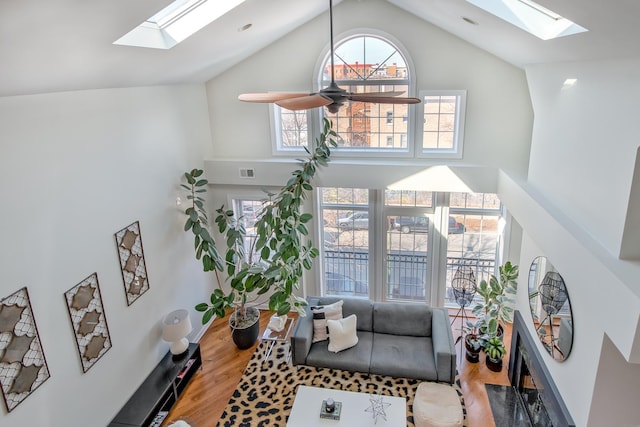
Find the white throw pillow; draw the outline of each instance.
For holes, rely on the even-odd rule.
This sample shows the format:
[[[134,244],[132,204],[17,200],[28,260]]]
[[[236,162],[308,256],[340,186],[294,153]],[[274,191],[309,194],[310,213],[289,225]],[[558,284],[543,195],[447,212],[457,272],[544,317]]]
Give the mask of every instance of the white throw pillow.
[[[323,306],[314,306],[310,308],[313,315],[313,324],[314,330],[312,343],[326,340],[328,339],[327,320],[331,319],[332,320],[342,319],[342,309],[343,301],[341,300],[332,304]]]
[[[358,343],[358,338],[356,333],[357,319],[355,313],[343,319],[335,320],[327,320],[327,325],[329,332],[329,339],[328,350],[336,353],[354,346]]]

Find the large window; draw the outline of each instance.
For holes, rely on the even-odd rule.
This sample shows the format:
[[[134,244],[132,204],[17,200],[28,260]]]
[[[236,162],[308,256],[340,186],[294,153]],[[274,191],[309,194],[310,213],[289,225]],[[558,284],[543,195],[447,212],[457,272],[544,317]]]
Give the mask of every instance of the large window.
[[[422,102],[416,105],[398,104],[379,104],[360,102],[347,102],[335,113],[328,112],[325,108],[294,112],[272,105],[270,109],[273,133],[272,138],[275,154],[300,154],[313,140],[309,133],[319,128],[322,116],[332,120],[337,134],[338,147],[334,152],[334,157],[392,157],[462,158],[463,149],[466,90],[423,90],[418,94]],[[392,96],[416,96],[415,85],[410,58],[398,44],[385,35],[357,33],[336,42],[332,66],[330,52],[320,61],[316,79],[318,90],[329,86],[332,74],[339,87],[351,93],[393,92]]]
[[[500,237],[499,223],[501,212],[500,200],[493,194],[463,193],[437,193],[418,191],[321,188],[319,192],[319,221],[323,239],[321,247],[322,261],[322,279],[321,289],[323,294],[365,296],[378,300],[422,301],[455,305],[450,289],[452,275],[459,265],[471,265],[478,280],[495,273],[498,242]]]

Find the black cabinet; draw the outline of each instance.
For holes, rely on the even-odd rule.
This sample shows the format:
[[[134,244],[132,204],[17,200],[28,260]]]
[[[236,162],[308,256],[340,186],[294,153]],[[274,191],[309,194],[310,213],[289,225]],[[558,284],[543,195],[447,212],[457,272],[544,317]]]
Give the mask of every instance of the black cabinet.
[[[202,363],[199,344],[191,343],[186,354],[176,359],[169,353],[163,358],[112,421],[108,426],[113,427],[132,426],[145,427],[150,426],[158,414],[169,411],[183,392],[186,386]]]

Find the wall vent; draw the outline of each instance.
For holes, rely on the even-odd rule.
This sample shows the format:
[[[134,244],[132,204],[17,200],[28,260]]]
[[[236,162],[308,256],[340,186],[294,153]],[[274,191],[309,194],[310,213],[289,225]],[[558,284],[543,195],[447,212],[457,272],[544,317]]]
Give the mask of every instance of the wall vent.
[[[255,170],[252,168],[240,168],[239,170],[241,179],[242,178],[251,179],[255,178]]]

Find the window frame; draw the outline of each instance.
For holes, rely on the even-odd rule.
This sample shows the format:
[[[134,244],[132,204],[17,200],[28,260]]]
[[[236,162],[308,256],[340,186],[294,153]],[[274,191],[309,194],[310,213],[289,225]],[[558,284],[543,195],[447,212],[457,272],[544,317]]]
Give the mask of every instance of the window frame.
[[[289,147],[284,146],[282,142],[282,117],[281,113],[282,107],[270,102],[269,107],[269,115],[271,135],[272,153],[275,156],[299,156],[305,153],[305,146]],[[312,137],[313,133],[311,119],[312,115],[309,110],[306,111],[307,129],[307,147],[310,151],[314,148],[315,142]]]
[[[465,121],[466,115],[466,104],[467,90],[419,90],[420,103],[415,110],[416,117],[415,121],[416,127],[414,131],[415,147],[415,158],[431,159],[438,158],[459,159],[463,159]],[[423,148],[425,103],[424,100],[428,96],[455,96],[457,100],[456,104],[453,148],[442,149],[432,148],[427,149]]]
[[[368,298],[377,301],[393,301],[415,303],[416,299],[398,298],[387,298],[388,243],[387,224],[389,216],[430,216],[428,233],[429,237],[425,268],[427,272],[424,285],[425,291],[424,299],[428,304],[445,307],[450,306],[446,301],[447,287],[449,223],[449,218],[461,212],[471,215],[497,215],[502,223],[497,234],[495,260],[495,268],[502,263],[502,253],[508,249],[503,246],[504,239],[508,239],[508,227],[504,227],[504,223],[510,221],[502,203],[500,209],[450,208],[450,192],[433,192],[433,202],[431,206],[408,206],[389,205],[385,197],[385,189],[369,189],[368,205],[337,204],[333,203],[322,204],[321,196],[322,186],[316,189],[314,222],[319,234],[315,237],[320,254],[317,273],[312,293],[320,295],[327,295],[325,285],[325,248],[322,236],[324,232],[323,219],[323,208],[332,209],[367,211],[369,215],[368,250],[368,262],[369,266],[367,284]]]
[[[387,33],[376,29],[368,28],[358,28],[338,34],[335,44],[336,49],[343,44],[359,37],[367,37],[379,39],[393,47],[405,62],[408,77],[404,78],[381,80],[377,79],[365,80],[342,80],[336,79],[336,83],[342,88],[352,85],[358,85],[367,84],[384,86],[407,85],[407,96],[411,96],[416,92],[415,73],[415,67],[412,59],[408,51],[399,40]],[[407,148],[392,150],[385,148],[367,148],[353,147],[345,148],[337,147],[332,152],[332,158],[361,158],[366,157],[371,159],[384,158],[413,158],[415,149],[414,144],[414,133],[415,105],[407,104]],[[327,83],[323,77],[323,70],[326,63],[330,60],[331,46],[327,44],[318,59],[314,68],[314,86],[317,91]],[[316,126],[320,124],[325,116],[325,108],[320,108],[312,120],[318,120]],[[381,125],[386,126],[386,117],[381,119]]]

